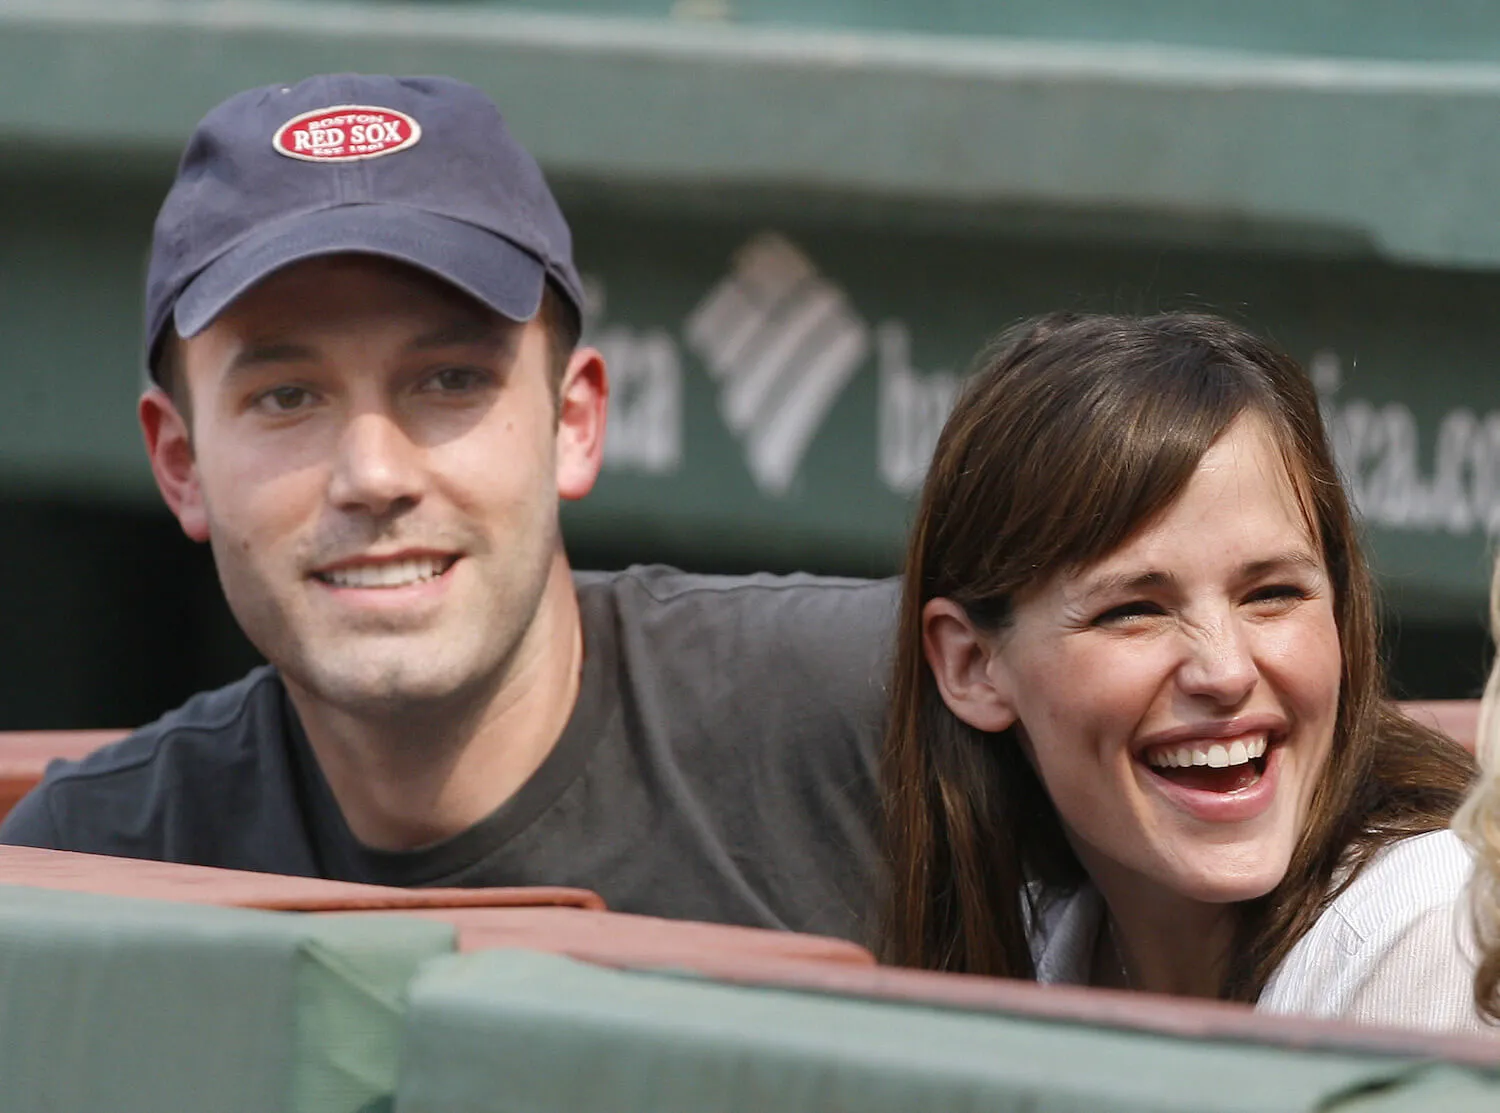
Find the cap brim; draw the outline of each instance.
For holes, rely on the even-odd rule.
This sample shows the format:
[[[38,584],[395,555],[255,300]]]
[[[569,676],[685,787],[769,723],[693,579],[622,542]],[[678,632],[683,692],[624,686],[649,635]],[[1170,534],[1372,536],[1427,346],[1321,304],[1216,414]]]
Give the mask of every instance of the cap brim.
[[[202,331],[233,301],[274,272],[299,261],[342,253],[370,254],[404,262],[444,280],[512,321],[529,321],[540,308],[546,269],[538,258],[504,238],[479,227],[428,212],[400,205],[356,204],[297,215],[268,226],[213,261],[189,282],[177,299],[172,313],[178,333],[186,338]]]

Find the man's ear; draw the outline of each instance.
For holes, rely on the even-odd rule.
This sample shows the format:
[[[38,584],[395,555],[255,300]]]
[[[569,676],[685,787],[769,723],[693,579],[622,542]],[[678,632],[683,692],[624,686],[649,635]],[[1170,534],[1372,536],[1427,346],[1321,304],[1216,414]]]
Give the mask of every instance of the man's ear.
[[[955,716],[977,729],[997,733],[1015,724],[1017,717],[1008,672],[997,659],[994,637],[981,634],[962,607],[946,598],[935,598],[925,603],[922,613],[922,637],[924,654],[942,699]]]
[[[587,495],[596,482],[602,463],[609,389],[606,367],[602,354],[593,347],[579,347],[571,356],[559,386],[557,438],[557,483],[560,496],[565,499],[578,499]]]
[[[152,386],[141,396],[138,413],[154,478],[165,501],[188,537],[199,542],[208,540],[209,531],[189,428],[170,397],[159,388]]]

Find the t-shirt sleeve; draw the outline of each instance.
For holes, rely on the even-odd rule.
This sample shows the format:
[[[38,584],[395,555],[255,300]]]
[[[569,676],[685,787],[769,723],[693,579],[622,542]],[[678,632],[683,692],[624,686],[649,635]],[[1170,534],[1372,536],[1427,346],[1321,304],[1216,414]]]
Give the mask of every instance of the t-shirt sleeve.
[[[1500,1027],[1488,1025],[1476,1011],[1473,994],[1475,952],[1463,902],[1437,905],[1414,918],[1373,963],[1351,997],[1346,1019],[1358,1022],[1453,1032],[1479,1032],[1500,1035]]]
[[[63,849],[51,809],[46,787],[41,785],[22,798],[0,824],[0,844],[36,847],[48,849]]]

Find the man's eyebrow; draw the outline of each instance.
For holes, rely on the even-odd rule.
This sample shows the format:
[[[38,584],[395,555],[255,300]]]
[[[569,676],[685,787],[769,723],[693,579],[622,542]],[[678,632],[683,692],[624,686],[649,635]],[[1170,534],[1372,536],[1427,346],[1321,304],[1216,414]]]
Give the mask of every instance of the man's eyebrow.
[[[520,329],[507,322],[466,321],[446,325],[418,336],[408,343],[407,348],[414,351],[439,349],[461,346],[486,345],[505,352],[514,348]],[[252,342],[241,349],[233,358],[228,369],[231,374],[269,365],[314,361],[319,357],[316,349],[306,345],[288,342]]]
[[[316,358],[316,352],[308,346],[290,343],[251,343],[236,353],[228,368],[229,374],[267,365],[308,361]]]

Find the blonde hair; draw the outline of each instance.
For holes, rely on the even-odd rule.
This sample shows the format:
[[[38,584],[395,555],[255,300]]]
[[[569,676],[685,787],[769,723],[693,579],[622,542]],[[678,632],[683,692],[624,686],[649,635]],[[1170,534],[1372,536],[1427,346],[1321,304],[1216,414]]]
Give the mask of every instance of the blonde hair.
[[[1475,870],[1470,886],[1471,914],[1481,957],[1474,978],[1475,1003],[1479,1011],[1500,1022],[1500,657],[1490,671],[1480,708],[1475,752],[1482,772],[1477,785],[1453,819],[1452,827],[1476,855]],[[1500,563],[1497,563],[1490,593],[1490,621],[1492,636],[1500,643]]]

